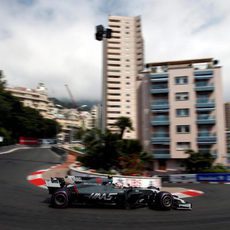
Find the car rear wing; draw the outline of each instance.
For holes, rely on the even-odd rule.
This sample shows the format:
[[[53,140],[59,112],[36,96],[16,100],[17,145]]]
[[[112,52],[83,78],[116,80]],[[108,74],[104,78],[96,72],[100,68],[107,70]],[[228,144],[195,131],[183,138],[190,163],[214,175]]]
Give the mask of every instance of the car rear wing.
[[[64,187],[65,183],[66,185],[64,178],[55,177],[53,178],[52,176],[51,178],[45,181],[50,194],[52,194],[58,189]]]

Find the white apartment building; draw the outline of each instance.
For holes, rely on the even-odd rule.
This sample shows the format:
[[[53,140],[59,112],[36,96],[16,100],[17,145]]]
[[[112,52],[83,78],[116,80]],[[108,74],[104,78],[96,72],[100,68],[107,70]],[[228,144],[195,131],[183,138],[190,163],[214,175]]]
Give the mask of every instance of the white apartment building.
[[[101,112],[101,105],[97,104],[99,105],[95,105],[92,107],[90,113],[91,111],[92,121],[92,127],[100,129],[98,128],[101,128],[101,118],[102,120],[101,114],[102,110]]]
[[[103,40],[104,51],[103,62],[104,63],[103,70],[103,118],[104,126],[115,132],[118,131],[114,125],[118,117],[125,116],[131,119],[134,130],[125,132],[124,137],[122,138],[133,139],[138,139],[138,122],[137,118],[138,110],[137,104],[138,100],[137,95],[139,85],[138,74],[143,68],[143,42],[141,26],[141,19],[139,16],[135,17],[115,16],[109,16],[108,25],[112,30],[112,38]]]
[[[38,110],[43,117],[52,119],[53,117],[54,119],[53,112],[54,108],[54,104],[48,99],[47,89],[45,87],[43,83],[39,83],[36,89],[31,89],[23,87],[13,87],[15,88],[6,87],[6,91],[10,92],[13,96],[17,97],[23,104],[25,106]]]
[[[151,63],[147,64],[148,71],[144,76],[142,84],[143,114],[141,118],[142,136],[142,142],[145,150],[152,153],[155,160],[155,170],[175,170],[181,167],[182,160],[188,157],[184,152],[189,149],[203,153],[210,152],[215,159],[215,163],[219,163],[226,164],[227,159],[226,152],[225,123],[223,95],[221,76],[221,68],[215,60],[211,58],[204,59],[186,60]]]

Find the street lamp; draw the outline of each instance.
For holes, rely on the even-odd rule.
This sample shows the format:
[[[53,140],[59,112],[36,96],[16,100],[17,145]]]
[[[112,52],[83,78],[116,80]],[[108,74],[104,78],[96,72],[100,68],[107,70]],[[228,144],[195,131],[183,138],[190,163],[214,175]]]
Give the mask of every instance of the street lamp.
[[[106,78],[107,74],[106,69],[107,62],[106,61],[106,57],[107,39],[110,39],[112,36],[112,29],[108,28],[104,28],[104,26],[103,25],[100,25],[96,26],[96,31],[95,36],[96,40],[101,41],[103,41],[102,55],[103,57],[103,68],[102,87],[102,104],[101,123],[101,128],[103,133],[105,132],[106,124],[106,85]]]

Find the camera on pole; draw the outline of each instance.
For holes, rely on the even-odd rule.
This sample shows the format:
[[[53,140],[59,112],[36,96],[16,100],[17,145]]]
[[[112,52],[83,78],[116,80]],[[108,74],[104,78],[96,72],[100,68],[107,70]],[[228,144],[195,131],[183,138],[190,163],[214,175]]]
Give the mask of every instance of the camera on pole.
[[[96,27],[96,32],[95,34],[96,40],[101,41],[102,41],[104,37],[107,38],[111,38],[112,36],[112,30],[108,28],[106,30],[103,25],[99,25],[97,26]]]

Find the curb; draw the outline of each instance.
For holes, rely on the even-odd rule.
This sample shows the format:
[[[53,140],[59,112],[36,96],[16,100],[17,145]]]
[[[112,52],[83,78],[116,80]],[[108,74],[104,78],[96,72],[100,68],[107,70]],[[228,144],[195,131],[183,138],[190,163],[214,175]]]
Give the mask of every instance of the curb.
[[[184,198],[195,197],[200,196],[204,194],[204,192],[196,190],[188,189],[190,190],[181,191],[183,192],[174,193],[172,194],[178,196],[180,198]]]
[[[42,188],[47,189],[45,181],[43,178],[43,176],[42,176],[44,172],[48,171],[50,169],[42,169],[44,170],[39,170],[32,173],[28,176],[27,175],[27,179],[29,182],[30,183],[38,187]]]

